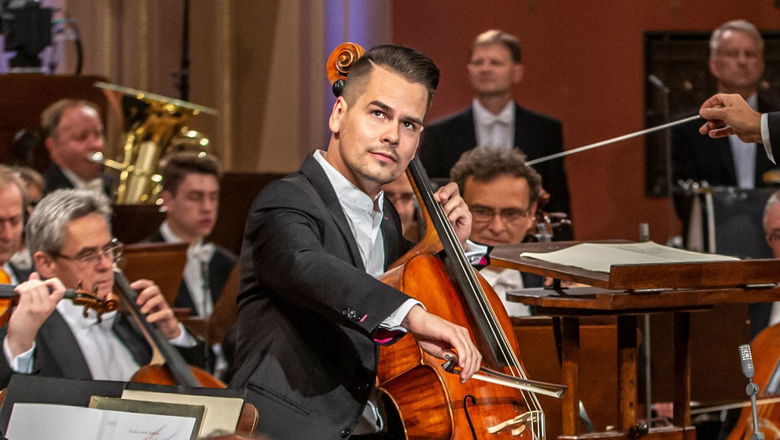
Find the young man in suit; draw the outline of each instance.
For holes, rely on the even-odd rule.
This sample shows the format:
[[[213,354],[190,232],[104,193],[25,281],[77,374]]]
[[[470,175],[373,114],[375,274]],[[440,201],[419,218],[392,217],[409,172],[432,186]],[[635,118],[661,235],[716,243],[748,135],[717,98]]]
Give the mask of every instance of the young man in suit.
[[[62,99],[50,105],[41,114],[41,124],[45,138],[45,145],[52,162],[44,174],[46,184],[45,193],[60,189],[89,189],[103,192],[110,198],[112,191],[113,178],[102,173],[103,165],[88,160],[90,155],[99,152],[104,152],[104,135],[98,107],[89,101],[70,99]]]
[[[517,150],[500,150],[484,147],[478,147],[463,154],[451,171],[451,178],[457,184],[472,214],[472,230],[470,239],[475,242],[491,246],[519,244],[525,240],[527,234],[534,228],[537,203],[542,190],[540,175],[525,163],[525,156]],[[527,287],[541,287],[543,279],[533,274],[522,273],[516,270],[485,266],[480,272],[492,286],[503,302],[505,308],[510,316],[526,316],[530,314],[528,306],[508,301],[505,293]]]
[[[112,237],[108,220],[111,212],[108,199],[100,193],[88,190],[58,190],[43,198],[29,219],[26,229],[26,237],[36,268],[27,281],[16,287],[20,300],[6,327],[1,329],[4,361],[0,363],[0,386],[5,387],[13,373],[35,373],[47,376],[82,379],[117,380],[127,381],[139,367],[148,363],[151,357],[151,349],[129,318],[116,312],[104,313],[101,323],[97,321],[95,312],[91,310],[84,316],[82,307],[62,298],[67,288],[93,292],[101,299],[111,293],[114,283],[114,264],[121,255],[122,245]],[[203,346],[179,323],[156,285],[150,280],[137,280],[130,285],[139,292],[137,304],[149,323],[155,323],[162,333],[172,344],[177,346],[188,361],[203,366]]]
[[[374,391],[378,358],[378,344],[391,342],[409,331],[425,351],[440,358],[454,350],[462,367],[461,380],[468,380],[481,364],[481,357],[467,330],[431,314],[420,303],[375,278],[409,246],[402,240],[398,216],[379,188],[401,175],[415,154],[432,95],[438,83],[438,68],[423,54],[404,47],[388,45],[372,48],[353,66],[341,96],[334,103],[328,124],[332,133],[326,151],[318,150],[306,158],[299,171],[268,185],[253,203],[247,221],[241,256],[242,270],[237,361],[231,387],[247,390],[247,397],[263,414],[257,431],[279,439],[334,439],[375,432],[383,426]],[[435,193],[461,241],[466,242],[471,229],[471,217],[453,182]]]
[[[489,30],[477,36],[473,43],[467,70],[475,96],[471,105],[462,111],[439,120],[426,127],[421,148],[420,157],[430,177],[445,178],[449,177],[450,170],[464,152],[479,146],[503,149],[519,149],[530,160],[561,152],[563,147],[562,126],[558,120],[522,107],[513,100],[514,86],[522,81],[524,73],[520,46],[516,36],[497,30]],[[547,210],[571,214],[566,174],[561,158],[539,164],[534,167],[540,174],[551,197]]]
[[[26,194],[22,182],[11,168],[0,166],[0,284],[17,284],[28,279],[30,271],[21,268],[11,262],[11,258],[21,248],[27,205]]]
[[[211,233],[217,220],[222,171],[219,161],[213,156],[200,154],[196,152],[178,152],[168,156],[161,161],[160,173],[163,179],[163,190],[160,194],[166,214],[166,218],[155,233],[146,240],[151,242],[188,243],[187,259],[182,280],[174,306],[190,308],[194,315],[204,318],[210,316],[214,306],[236,262],[236,257],[228,250],[204,240]]]

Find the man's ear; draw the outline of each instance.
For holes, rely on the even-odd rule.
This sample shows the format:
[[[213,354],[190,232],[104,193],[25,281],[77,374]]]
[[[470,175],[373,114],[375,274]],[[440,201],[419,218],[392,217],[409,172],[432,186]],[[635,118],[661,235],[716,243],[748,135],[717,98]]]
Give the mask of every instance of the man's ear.
[[[346,101],[343,96],[339,96],[334,103],[331,114],[329,118],[329,128],[331,132],[335,134],[339,133],[341,124],[343,119],[345,115],[348,110],[348,105]]]
[[[524,65],[522,64],[514,64],[513,70],[512,73],[512,79],[514,83],[519,83],[522,81],[524,74]]]
[[[36,251],[33,255],[33,260],[36,270],[40,275],[42,279],[47,279],[56,276],[56,263],[54,259],[48,254],[44,252],[40,251]]]
[[[49,136],[44,140],[44,144],[47,151],[50,156],[53,160],[56,155],[55,141],[53,137]]]
[[[169,203],[174,197],[173,193],[169,190],[163,190],[159,195],[159,196],[162,200],[162,205],[163,211],[167,211]]]

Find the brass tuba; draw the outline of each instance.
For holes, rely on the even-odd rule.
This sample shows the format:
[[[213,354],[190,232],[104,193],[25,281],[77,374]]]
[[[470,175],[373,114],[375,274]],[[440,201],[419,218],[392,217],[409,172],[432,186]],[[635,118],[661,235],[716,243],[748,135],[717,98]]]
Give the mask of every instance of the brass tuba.
[[[216,115],[216,110],[176,99],[104,82],[96,82],[95,86],[106,90],[110,102],[116,102],[121,96],[121,107],[124,115],[125,127],[125,138],[121,153],[121,160],[106,159],[102,153],[94,153],[88,158],[94,162],[101,163],[105,166],[119,171],[119,183],[115,193],[115,203],[120,204],[146,204],[157,203],[157,197],[162,187],[162,178],[157,172],[159,159],[171,152],[181,150],[196,150],[207,153],[210,147],[208,139],[202,133],[188,129],[187,125],[194,116],[200,113]]]

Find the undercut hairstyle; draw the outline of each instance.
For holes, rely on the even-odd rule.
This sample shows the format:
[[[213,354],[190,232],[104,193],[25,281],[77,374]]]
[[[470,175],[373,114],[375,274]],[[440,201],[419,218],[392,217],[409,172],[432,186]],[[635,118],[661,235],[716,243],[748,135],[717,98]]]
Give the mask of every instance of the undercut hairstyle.
[[[0,190],[10,185],[15,186],[21,195],[22,205],[22,212],[25,213],[29,202],[24,182],[21,179],[15,170],[11,167],[4,165],[0,165]]]
[[[41,200],[30,217],[25,229],[25,235],[28,248],[31,254],[40,251],[47,253],[57,253],[61,250],[67,225],[71,222],[92,214],[98,214],[105,218],[110,227],[111,208],[109,199],[103,194],[95,191],[75,189],[61,189],[50,193]]]
[[[62,116],[67,109],[75,107],[87,107],[91,108],[100,114],[100,110],[96,104],[89,101],[66,98],[54,102],[44,109],[41,115],[41,127],[43,131],[44,138],[50,137],[55,138],[57,137],[57,129]]]
[[[522,64],[522,51],[520,43],[516,36],[497,29],[492,29],[479,34],[472,43],[470,57],[478,46],[491,45],[501,45],[507,48],[511,55],[512,60],[517,64]]]
[[[342,95],[351,106],[364,91],[370,74],[377,65],[400,75],[410,82],[422,84],[428,92],[428,107],[438,86],[440,74],[439,69],[430,58],[418,51],[407,47],[396,45],[381,45],[372,48],[361,57],[352,67],[345,83]]]
[[[763,213],[762,222],[763,227],[766,234],[769,234],[770,231],[767,230],[767,222],[769,211],[776,205],[780,204],[780,190],[773,193],[766,202]]]
[[[162,177],[162,189],[170,192],[175,195],[182,181],[190,174],[200,174],[213,175],[219,182],[223,173],[221,164],[215,156],[202,152],[186,151],[171,154],[163,158],[160,163],[160,173]]]
[[[541,177],[534,169],[527,165],[525,155],[516,149],[499,149],[484,147],[477,147],[462,154],[450,172],[451,179],[457,183],[461,194],[465,193],[466,180],[470,177],[479,182],[488,182],[502,175],[506,174],[525,179],[529,186],[529,204],[536,203],[541,192]]]
[[[764,42],[762,35],[752,23],[742,19],[728,21],[723,24],[714,31],[713,32],[709,41],[710,53],[710,57],[714,57],[717,53],[721,38],[726,31],[733,30],[741,31],[752,37],[756,42],[760,54],[763,54]]]

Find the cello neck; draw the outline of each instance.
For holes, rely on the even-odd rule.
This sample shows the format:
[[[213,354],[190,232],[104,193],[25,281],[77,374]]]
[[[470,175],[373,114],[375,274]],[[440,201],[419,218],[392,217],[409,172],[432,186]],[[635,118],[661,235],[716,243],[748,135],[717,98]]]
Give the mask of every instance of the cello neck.
[[[138,294],[130,287],[130,284],[122,272],[115,270],[115,283],[119,289],[119,294],[126,304],[128,308],[129,313],[142,329],[143,333],[148,336],[149,342],[163,357],[168,368],[178,384],[193,387],[197,387],[201,386],[199,382],[192,373],[188,365],[181,355],[168,341],[156,325],[148,322],[136,303]]]

